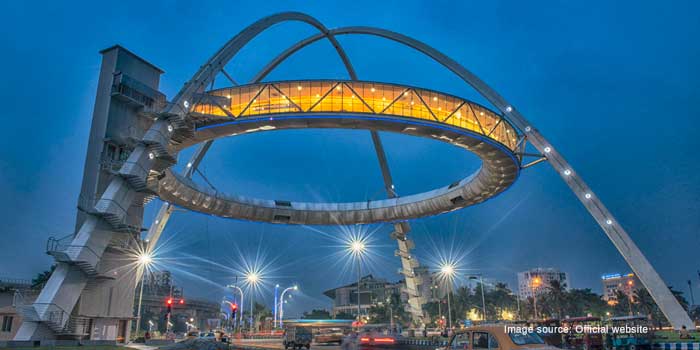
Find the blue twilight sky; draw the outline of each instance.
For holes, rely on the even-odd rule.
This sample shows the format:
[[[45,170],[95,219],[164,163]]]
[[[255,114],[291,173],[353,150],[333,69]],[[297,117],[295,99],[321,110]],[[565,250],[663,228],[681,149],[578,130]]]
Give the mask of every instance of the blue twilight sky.
[[[700,50],[700,3],[693,1],[454,1],[368,1],[240,2],[236,1],[2,2],[0,13],[1,118],[5,131],[0,139],[0,276],[27,278],[48,267],[52,260],[43,253],[47,237],[72,232],[100,63],[99,50],[118,43],[165,70],[160,89],[171,98],[209,56],[245,26],[266,15],[289,10],[308,12],[329,26],[370,25],[404,33],[432,45],[473,71],[510,101],[547,136],[606,203],[668,283],[688,293],[687,280],[691,279],[698,297],[700,168],[698,161]],[[589,287],[599,291],[601,274],[628,271],[626,263],[552,169],[545,164],[527,170],[510,190],[487,203],[446,215],[412,221],[417,256],[434,265],[437,252],[452,247],[462,267],[514,285],[516,272],[533,266],[556,267],[569,273],[572,287]],[[320,292],[355,278],[333,237],[343,236],[342,229],[281,226],[220,219],[195,213],[177,212],[164,235],[164,267],[172,269],[188,295],[219,300],[224,291],[219,286],[237,274],[229,270],[256,256],[269,266],[268,282],[286,284],[299,283],[303,290],[286,309],[292,315],[312,306],[326,306],[330,302]],[[368,131],[310,130],[264,133],[216,141],[203,164],[203,173],[221,190],[270,198],[336,200],[379,198],[383,195],[379,170]],[[483,102],[471,89],[429,59],[396,44],[371,37],[340,37],[361,79],[406,83],[444,91]],[[476,157],[439,142],[383,133],[383,138],[399,193],[413,193],[450,183],[479,167]],[[314,29],[299,23],[277,25],[248,45],[227,69],[240,81],[247,81],[272,57],[296,41],[314,33]],[[321,41],[296,55],[274,72],[268,79],[347,78],[329,43]],[[398,279],[389,225],[344,229],[372,231],[374,260],[362,269],[393,280]],[[150,225],[156,204],[149,206],[144,225]]]

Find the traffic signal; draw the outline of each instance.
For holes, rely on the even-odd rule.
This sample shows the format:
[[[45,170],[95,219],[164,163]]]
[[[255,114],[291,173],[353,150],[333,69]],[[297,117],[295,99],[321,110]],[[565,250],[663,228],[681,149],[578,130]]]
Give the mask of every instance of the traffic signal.
[[[238,309],[238,305],[234,303],[232,304],[231,305],[231,319],[235,318],[236,313]]]
[[[172,310],[173,299],[171,298],[170,298],[166,300],[166,304],[167,310],[166,314],[170,314]]]

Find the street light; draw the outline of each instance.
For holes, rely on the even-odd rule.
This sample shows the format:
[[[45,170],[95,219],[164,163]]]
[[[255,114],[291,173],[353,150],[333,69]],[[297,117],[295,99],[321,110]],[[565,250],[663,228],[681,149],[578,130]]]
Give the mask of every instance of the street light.
[[[360,289],[361,279],[361,264],[362,258],[366,251],[366,246],[364,240],[356,237],[351,239],[348,243],[348,249],[350,253],[357,261],[358,272],[357,291],[357,314],[358,322],[360,321],[361,313],[361,293]]]
[[[475,274],[477,275],[472,275],[468,277],[471,280],[476,280],[478,276],[481,290],[482,304],[483,319],[484,321],[487,319],[486,314],[485,298],[484,291],[484,287],[483,278],[481,274]]]
[[[456,269],[454,264],[450,263],[445,263],[440,266],[440,273],[443,279],[447,283],[448,289],[447,297],[448,305],[448,321],[449,329],[452,329],[452,323],[451,308],[450,295],[452,291],[452,281],[454,277],[455,271]]]
[[[298,286],[294,285],[283,290],[280,297],[280,301],[279,310],[280,310],[279,317],[279,327],[282,328],[283,326],[284,304],[287,302],[284,299],[285,293],[291,290],[298,290]]]
[[[628,291],[628,298],[629,316],[633,316],[632,305],[633,289],[634,285],[634,281],[633,280],[629,280],[627,281]]]
[[[273,327],[271,328],[275,328],[277,326],[278,306],[278,294],[280,285],[276,284],[274,289],[274,293],[273,318]]]
[[[137,313],[136,336],[138,337],[140,330],[141,317],[142,307],[142,300],[143,292],[145,281],[145,277],[148,266],[152,263],[153,259],[149,252],[144,252],[139,255],[137,260],[138,268],[141,273],[141,283],[139,296],[139,300]]]
[[[541,277],[537,276],[536,276],[531,279],[531,287],[533,291],[533,303],[534,313],[535,319],[538,319],[537,304],[537,288],[541,287],[542,281]]]
[[[255,271],[251,271],[246,275],[246,279],[250,286],[251,286],[251,290],[257,287],[257,285],[260,281],[261,280],[261,276],[256,272]],[[252,331],[254,327],[253,302],[254,298],[252,293],[251,292],[250,311],[251,315],[250,322],[250,327]]]

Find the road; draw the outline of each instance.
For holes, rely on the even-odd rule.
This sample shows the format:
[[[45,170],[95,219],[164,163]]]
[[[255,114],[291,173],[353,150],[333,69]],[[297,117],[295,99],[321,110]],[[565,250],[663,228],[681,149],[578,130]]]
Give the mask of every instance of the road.
[[[285,350],[280,339],[274,339],[270,340],[266,339],[256,339],[254,340],[235,340],[233,343],[234,346],[238,346],[244,349],[257,349],[280,350]],[[313,350],[340,350],[340,346],[338,345],[313,344],[311,348]]]
[[[255,348],[270,350],[284,350],[284,346],[282,346],[282,341],[277,339],[273,340],[263,339],[257,339],[253,340],[237,340],[233,342],[233,345],[248,349]],[[311,350],[340,350],[340,345],[332,344],[311,344]],[[359,350],[397,350],[397,347],[378,347],[380,346],[364,347],[361,346]]]

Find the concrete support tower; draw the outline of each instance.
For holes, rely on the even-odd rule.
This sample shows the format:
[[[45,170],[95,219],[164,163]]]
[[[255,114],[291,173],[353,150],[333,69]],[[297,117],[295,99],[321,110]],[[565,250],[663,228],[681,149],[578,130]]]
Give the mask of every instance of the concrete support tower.
[[[46,252],[55,258],[56,269],[34,303],[29,305],[18,305],[25,321],[16,335],[17,340],[88,338],[95,340],[120,340],[129,338],[129,323],[133,316],[133,299],[137,278],[135,270],[129,263],[135,247],[140,241],[144,203],[153,196],[145,190],[144,164],[156,157],[143,140],[149,128],[156,124],[153,112],[164,106],[165,96],[158,91],[161,70],[120,46],[115,46],[101,51],[102,61],[79,201],[75,232],[69,236],[49,239]]]

